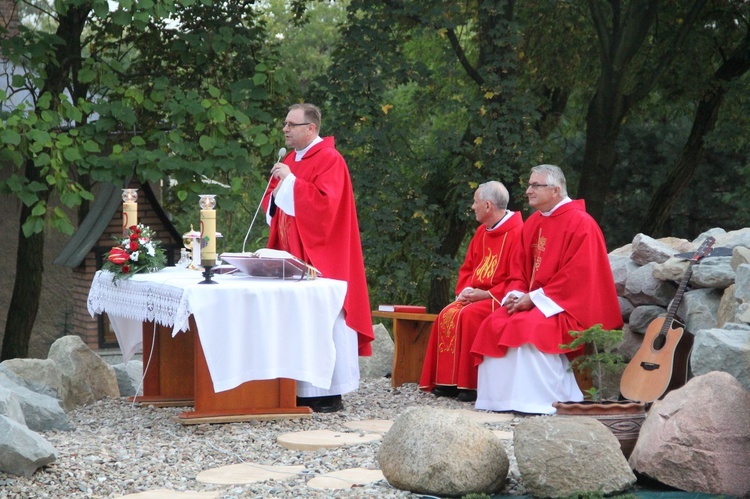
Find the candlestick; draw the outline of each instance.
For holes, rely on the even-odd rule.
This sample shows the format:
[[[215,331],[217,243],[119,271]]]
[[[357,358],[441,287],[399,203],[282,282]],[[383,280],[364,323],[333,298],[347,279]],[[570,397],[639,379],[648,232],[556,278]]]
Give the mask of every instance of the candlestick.
[[[200,214],[201,234],[200,244],[201,246],[201,264],[204,268],[205,283],[213,283],[210,278],[213,274],[211,270],[216,263],[216,212],[214,209],[216,205],[215,195],[205,195],[200,195],[199,204],[201,208]]]
[[[129,188],[127,189],[122,189],[123,210],[122,215],[122,232],[124,236],[129,236],[129,226],[137,225],[138,221],[137,212],[137,197],[138,199],[137,189]]]

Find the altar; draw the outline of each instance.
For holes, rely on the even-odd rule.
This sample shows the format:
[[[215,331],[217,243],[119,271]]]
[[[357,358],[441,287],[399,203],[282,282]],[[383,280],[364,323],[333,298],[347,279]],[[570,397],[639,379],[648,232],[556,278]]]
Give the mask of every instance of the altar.
[[[113,280],[113,273],[98,271],[89,291],[88,310],[92,316],[107,312],[126,361],[139,350],[143,350],[144,377],[143,396],[136,399],[140,402],[161,405],[194,405],[194,410],[180,414],[182,423],[234,421],[256,418],[309,415],[310,408],[296,406],[296,380],[306,381],[322,388],[329,388],[335,359],[333,332],[335,327],[344,327],[342,310],[346,289],[346,282],[322,278],[295,280],[256,278],[237,273],[213,276],[214,284],[199,284],[203,277],[198,272],[171,267],[152,274],[137,274],[129,279]]]

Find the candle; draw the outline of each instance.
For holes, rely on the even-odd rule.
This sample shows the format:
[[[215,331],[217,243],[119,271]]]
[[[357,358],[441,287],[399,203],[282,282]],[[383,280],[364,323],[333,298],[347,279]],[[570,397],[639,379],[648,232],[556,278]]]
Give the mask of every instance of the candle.
[[[213,267],[216,262],[216,212],[214,208],[216,204],[215,195],[200,195],[200,205],[201,209],[200,214],[201,236],[200,245],[201,243],[201,265],[205,267]]]
[[[137,197],[138,199],[137,189],[127,188],[129,189],[122,189],[123,210],[122,215],[122,232],[124,236],[129,236],[129,226],[137,225],[138,221],[137,216]]]

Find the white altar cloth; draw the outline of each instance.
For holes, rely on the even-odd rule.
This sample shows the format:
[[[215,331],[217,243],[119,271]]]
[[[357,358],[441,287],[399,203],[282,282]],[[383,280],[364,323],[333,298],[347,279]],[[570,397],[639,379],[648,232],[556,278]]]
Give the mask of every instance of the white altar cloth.
[[[335,320],[342,310],[346,289],[346,282],[331,279],[289,280],[254,278],[239,274],[217,275],[212,278],[219,284],[198,284],[203,275],[195,271],[168,267],[156,273],[135,275],[129,279],[113,282],[111,272],[97,271],[88,296],[88,310],[91,315],[106,312],[110,318],[124,357],[142,349],[142,322],[151,321],[173,328],[172,336],[189,329],[189,316],[193,315],[216,393],[234,388],[247,381],[280,378],[287,378],[309,382],[320,388],[329,389],[335,361],[333,334]]]

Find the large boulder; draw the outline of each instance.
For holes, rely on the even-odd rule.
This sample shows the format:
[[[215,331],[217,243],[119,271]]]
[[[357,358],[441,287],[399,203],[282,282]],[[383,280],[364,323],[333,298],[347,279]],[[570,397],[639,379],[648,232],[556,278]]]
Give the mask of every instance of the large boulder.
[[[717,323],[717,314],[722,294],[721,290],[713,289],[695,289],[685,293],[683,298],[677,311],[677,317],[682,318],[685,322],[685,326],[688,331],[695,333],[703,329],[715,327]]]
[[[639,232],[634,238],[632,244],[632,253],[631,257],[634,262],[641,266],[646,265],[652,262],[659,263],[663,263],[677,252],[674,248],[662,242],[656,240]]]
[[[691,366],[693,374],[697,376],[709,373],[713,371],[722,371],[730,374],[739,381],[745,390],[750,390],[750,326],[743,324],[727,324],[724,329],[703,329],[696,335],[691,357]]]
[[[50,348],[48,358],[54,361],[63,373],[71,378],[72,395],[77,405],[85,405],[106,397],[119,397],[120,395],[117,379],[113,367],[104,362],[98,355],[88,348],[78,336],[71,335],[62,337],[54,342]]]
[[[655,278],[653,274],[654,269],[657,264],[653,262],[642,266],[630,273],[622,296],[635,306],[644,305],[652,305],[667,306],[675,294],[677,287],[670,281],[664,281]]]
[[[535,497],[564,497],[591,492],[607,494],[625,490],[635,484],[636,478],[622,452],[618,440],[608,428],[594,418],[576,416],[528,417],[516,426],[513,437],[516,458],[520,474],[528,492]]]
[[[666,315],[666,309],[663,307],[655,305],[642,305],[637,307],[636,307],[630,315],[629,324],[633,332],[643,334],[647,331],[648,327],[653,321],[655,319],[660,316]]]
[[[668,393],[663,400],[654,403],[643,426],[629,462],[635,470],[668,485],[684,491],[745,497],[750,497],[750,394],[729,374],[722,372],[712,372],[692,379],[683,387]]]
[[[124,397],[128,397],[139,396],[143,394],[142,390],[143,380],[143,363],[139,360],[130,360],[130,362],[113,365],[116,376],[119,389],[120,395]]]
[[[417,493],[441,496],[461,496],[472,493],[492,494],[502,489],[509,470],[509,461],[501,441],[489,430],[469,420],[458,412],[425,407],[409,408],[394,421],[393,425],[383,438],[377,457],[382,473],[392,486]]]
[[[56,451],[53,446],[39,435],[26,427],[0,414],[0,471],[15,475],[29,477],[40,467],[56,461]]]
[[[70,378],[64,374],[52,359],[19,359],[6,360],[0,364],[14,373],[25,387],[33,391],[57,398],[66,412],[75,408],[75,401],[72,396]]]
[[[0,385],[13,392],[16,396],[24,416],[25,423],[30,430],[41,432],[55,429],[60,430],[70,430],[70,423],[57,398],[32,391],[23,386],[12,372],[6,369],[0,371]]]
[[[368,357],[359,357],[360,375],[363,379],[384,377],[391,373],[395,349],[394,342],[385,326],[376,323],[373,327],[374,335],[374,341],[371,343],[372,347],[372,355]]]
[[[0,414],[22,425],[26,425],[24,414],[18,398],[14,392],[7,388],[0,386]]]

